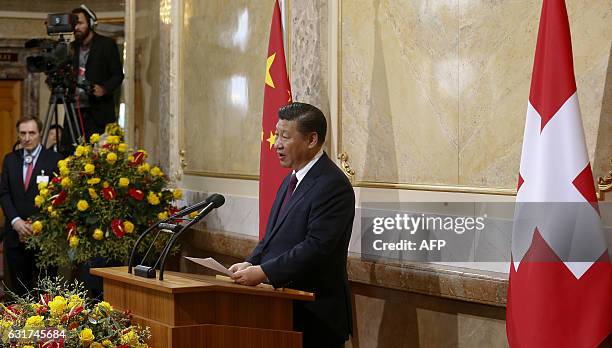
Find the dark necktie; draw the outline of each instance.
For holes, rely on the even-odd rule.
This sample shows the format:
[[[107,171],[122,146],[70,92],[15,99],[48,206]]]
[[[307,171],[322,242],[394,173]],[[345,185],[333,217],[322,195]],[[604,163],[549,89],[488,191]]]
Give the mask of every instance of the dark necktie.
[[[283,212],[295,189],[298,181],[296,175],[292,174],[289,184],[286,191],[280,211],[281,212]]]

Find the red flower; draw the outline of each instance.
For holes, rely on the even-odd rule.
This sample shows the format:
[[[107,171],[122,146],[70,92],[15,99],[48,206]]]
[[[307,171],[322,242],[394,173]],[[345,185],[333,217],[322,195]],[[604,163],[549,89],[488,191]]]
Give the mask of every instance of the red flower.
[[[41,315],[47,312],[48,310],[48,308],[44,306],[43,306],[36,308],[36,313],[39,315]]]
[[[120,219],[114,219],[111,223],[111,227],[114,234],[115,234],[117,238],[122,238],[125,234],[125,230],[123,225],[123,221]]]
[[[117,194],[113,187],[102,188],[103,197],[107,200],[111,200],[116,198]]]
[[[63,189],[53,201],[52,205],[54,206],[58,206],[62,204],[66,199],[67,197],[67,193]]]
[[[138,151],[133,154],[134,159],[132,163],[135,165],[139,165],[144,161],[145,157],[145,153],[142,151]]]
[[[43,295],[40,295],[41,299],[40,304],[44,305],[48,305],[48,304],[52,299],[52,295],[47,293]]]
[[[60,184],[61,182],[61,177],[56,176],[56,178],[55,176],[52,180],[52,183],[56,184]]]
[[[69,224],[68,222],[66,229],[68,237],[69,238],[74,235],[76,235],[76,231],[77,227],[76,223],[72,222],[70,222]]]
[[[84,310],[83,306],[76,306],[78,307],[74,307],[68,314],[69,318],[71,318],[77,315],[83,311]]]
[[[130,188],[128,192],[129,196],[130,196],[136,200],[138,201],[142,201],[144,198],[144,192],[140,190],[134,188]]]

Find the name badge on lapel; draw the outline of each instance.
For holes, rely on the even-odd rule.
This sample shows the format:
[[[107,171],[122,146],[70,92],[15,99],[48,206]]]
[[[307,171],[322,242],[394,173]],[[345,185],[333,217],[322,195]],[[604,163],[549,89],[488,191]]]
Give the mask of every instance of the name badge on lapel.
[[[49,182],[49,176],[45,176],[45,174],[44,170],[41,170],[41,175],[38,175],[36,178],[36,182],[37,184],[43,182],[48,184]]]

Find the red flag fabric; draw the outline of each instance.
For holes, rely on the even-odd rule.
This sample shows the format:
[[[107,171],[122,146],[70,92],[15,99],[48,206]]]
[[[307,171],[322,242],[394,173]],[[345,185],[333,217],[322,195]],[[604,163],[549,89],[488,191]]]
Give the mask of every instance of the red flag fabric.
[[[522,149],[512,243],[512,256],[506,320],[507,336],[510,347],[597,347],[612,331],[612,272],[606,242],[602,232],[592,173],[587,151],[576,90],[569,23],[564,0],[543,0]]]
[[[259,195],[259,238],[263,238],[270,211],[277,191],[284,177],[289,173],[291,169],[281,167],[279,159],[274,149],[276,124],[278,120],[278,109],[292,101],[291,90],[286,68],[286,63],[284,50],[282,25],[280,8],[277,0],[275,4],[270,31],[268,52],[266,68],[261,140]]]

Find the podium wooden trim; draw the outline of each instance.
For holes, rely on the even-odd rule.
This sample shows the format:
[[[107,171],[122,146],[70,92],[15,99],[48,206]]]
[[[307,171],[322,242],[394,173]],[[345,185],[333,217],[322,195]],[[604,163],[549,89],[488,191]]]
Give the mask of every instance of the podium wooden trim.
[[[291,289],[274,289],[270,286],[262,285],[251,287],[228,282],[209,276],[172,272],[164,272],[164,280],[138,277],[127,272],[127,267],[92,268],[91,274],[104,278],[104,300],[108,302],[117,310],[130,310],[134,322],[151,327],[152,338],[148,343],[152,347],[245,347],[249,348],[302,347],[302,334],[293,330],[293,300],[314,301],[314,294]]]

